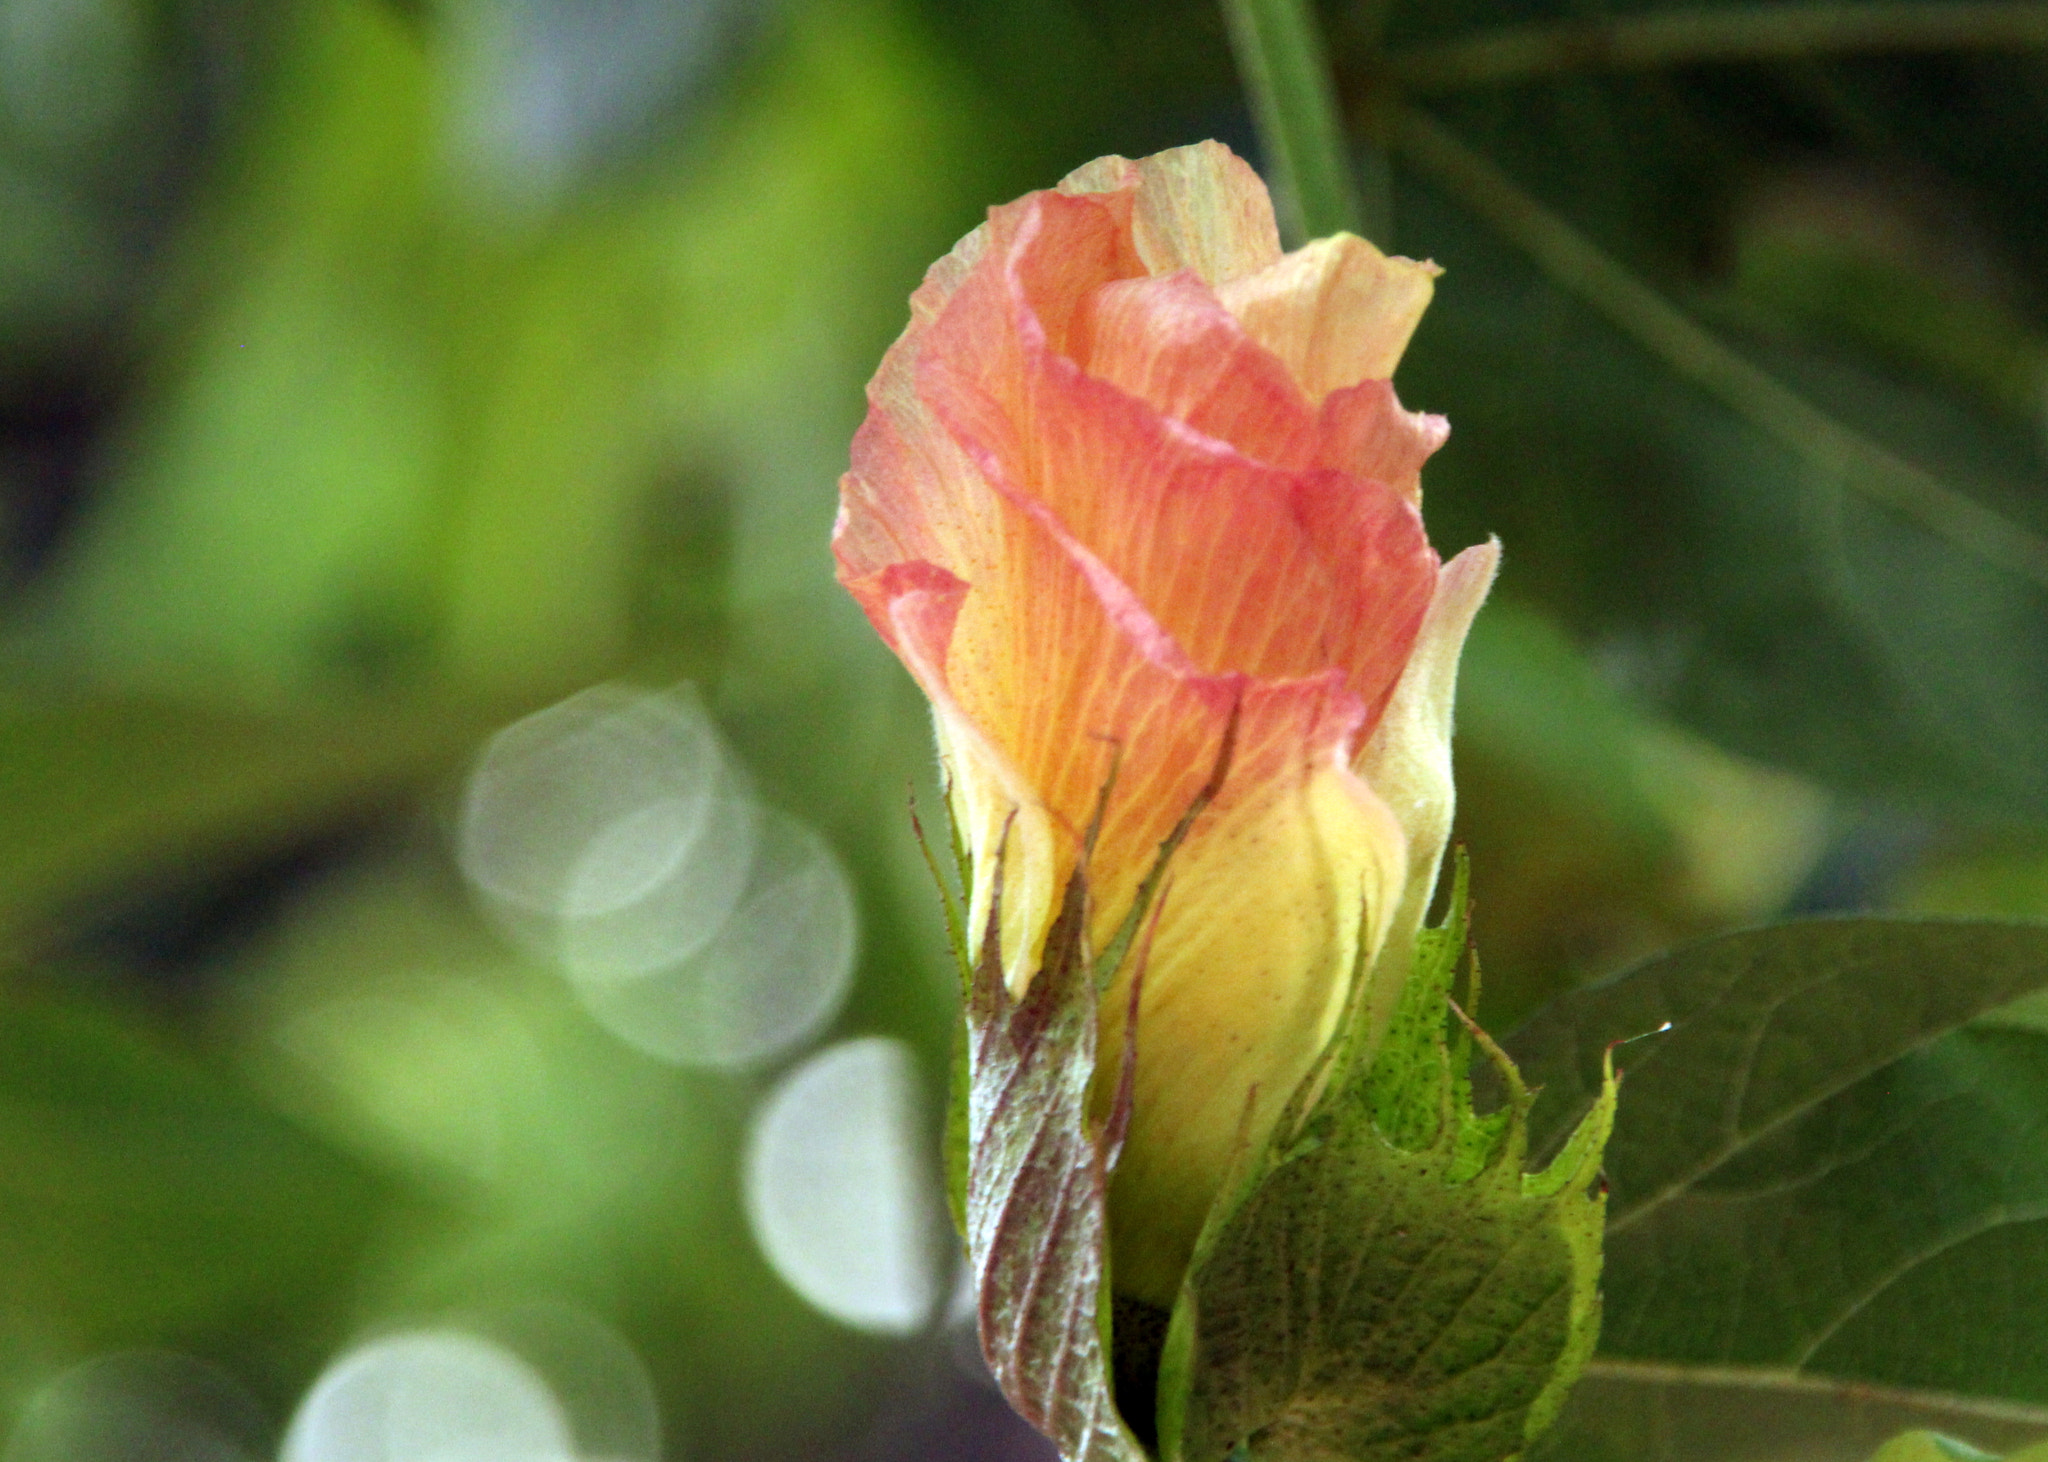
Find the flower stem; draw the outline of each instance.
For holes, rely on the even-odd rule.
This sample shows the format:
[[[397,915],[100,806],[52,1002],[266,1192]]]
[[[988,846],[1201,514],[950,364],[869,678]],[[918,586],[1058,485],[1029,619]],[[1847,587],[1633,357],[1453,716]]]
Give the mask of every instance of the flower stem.
[[[2048,5],[1995,0],[1841,4],[1824,0],[1820,3],[1751,5],[1705,10],[1677,10],[1517,25],[1450,41],[1405,49],[1386,58],[1386,74],[1405,92],[1419,94],[1510,84],[1583,70],[1641,70],[1702,63],[1800,58],[1828,54],[1967,49],[2023,49],[2048,47]]]
[[[1309,239],[1341,231],[1362,232],[1365,227],[1357,186],[1348,157],[1323,40],[1309,0],[1222,0],[1222,7],[1267,164],[1284,242],[1294,248]]]

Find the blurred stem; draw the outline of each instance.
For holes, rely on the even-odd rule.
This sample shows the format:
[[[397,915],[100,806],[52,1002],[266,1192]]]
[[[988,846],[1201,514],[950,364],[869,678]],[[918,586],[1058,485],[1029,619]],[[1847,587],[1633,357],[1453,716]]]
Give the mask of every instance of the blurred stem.
[[[2048,540],[1979,503],[1835,419],[1700,326],[1435,121],[1410,108],[1396,120],[1395,146],[1412,164],[1524,251],[1555,284],[1580,298],[1669,366],[1807,461],[1823,481],[1836,481],[1919,522],[1925,529],[1966,552],[2048,587]]]
[[[1780,1367],[1684,1364],[1599,1358],[1588,1363],[1582,1375],[1585,1379],[1636,1383],[1647,1386],[1691,1387],[1718,1391],[1827,1397],[1866,1406],[1889,1406],[1917,1410],[1938,1408],[1949,1414],[2030,1427],[2048,1426],[2048,1409],[2024,1403],[1883,1386],[1860,1380],[1840,1380]]]
[[[1381,233],[1363,217],[1359,195],[1348,157],[1323,40],[1309,0],[1221,0],[1231,42],[1272,176],[1283,240],[1290,249],[1312,238],[1341,231]]]
[[[1704,10],[1677,10],[1512,26],[1465,39],[1406,49],[1387,58],[1387,76],[1408,93],[1425,93],[1505,84],[1583,70],[1638,70],[1712,62],[1798,58],[1857,52],[2048,47],[2048,5],[2031,3],[1921,3],[1771,4]]]

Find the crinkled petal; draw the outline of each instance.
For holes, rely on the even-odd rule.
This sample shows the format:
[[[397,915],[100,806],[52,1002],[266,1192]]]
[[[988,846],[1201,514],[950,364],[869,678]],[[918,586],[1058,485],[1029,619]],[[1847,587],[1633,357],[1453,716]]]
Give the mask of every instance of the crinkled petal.
[[[1185,271],[1171,275],[1119,281],[1099,286],[1083,303],[1065,353],[1087,374],[1144,401],[1162,417],[1175,420],[1260,462],[1287,469],[1322,465],[1315,460],[1321,424],[1316,404],[1308,399],[1278,359],[1250,338],[1198,277]],[[1029,271],[1020,282],[1029,289]]]
[[[1341,471],[1392,487],[1411,503],[1418,501],[1420,465],[1447,439],[1448,426],[1442,417],[1405,411],[1387,380],[1348,383],[1313,402],[1278,356],[1257,341],[1196,276],[1185,273],[1104,284],[1083,301],[1068,335],[1066,353],[1088,374],[1138,396],[1159,412],[1268,465],[1290,469],[1318,467]]]
[[[1332,392],[1323,400],[1319,459],[1390,486],[1412,505],[1420,506],[1420,470],[1425,460],[1443,445],[1449,434],[1449,423],[1440,415],[1410,412],[1402,408],[1389,381],[1373,380]]]
[[[1004,269],[994,260],[962,286],[931,328],[918,376],[918,393],[980,467],[982,478],[1015,500],[1039,503],[1113,572],[1202,671],[1284,679],[1340,668],[1372,721],[1393,689],[1433,587],[1437,565],[1413,503],[1384,484],[1327,469],[1287,471],[1249,457],[1109,381],[1087,373],[1047,338],[1041,268],[1067,257],[1101,224],[1082,200],[1041,196],[1033,213],[1021,216]],[[1180,313],[1192,332],[1231,327],[1222,312],[1191,307]],[[1143,373],[1146,359],[1133,347],[1118,354],[1133,373]],[[1079,334],[1094,328],[1070,314],[1065,323]],[[1158,380],[1157,391],[1176,390],[1174,380]]]

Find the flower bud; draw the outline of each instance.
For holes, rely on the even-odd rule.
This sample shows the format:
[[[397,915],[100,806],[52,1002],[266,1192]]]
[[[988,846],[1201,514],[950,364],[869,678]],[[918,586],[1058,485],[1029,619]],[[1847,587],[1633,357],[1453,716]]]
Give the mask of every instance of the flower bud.
[[[1126,921],[1160,849],[1229,749],[1223,777],[1174,852],[1141,957],[1126,959],[1100,1000],[1101,1050],[1117,1051],[1139,974],[1133,1104],[1108,1203],[1117,1289],[1167,1307],[1234,1157],[1261,1140],[1335,1030],[1358,977],[1376,1029],[1395,1009],[1453,813],[1448,744],[1456,660],[1498,561],[1492,542],[1440,563],[1420,520],[1419,469],[1448,433],[1442,418],[1404,411],[1387,381],[1431,296],[1436,270],[1343,234],[1283,255],[1264,185],[1222,145],[1207,142],[1136,161],[1102,158],[1047,190],[998,208],[929,272],[871,386],[833,541],[842,580],[931,699],[954,812],[973,868],[968,918],[974,948],[991,932],[1013,996],[1033,981],[1071,878],[1085,873],[1088,941],[1099,952]],[[1097,1113],[1110,1108],[1116,1061],[1097,1074]]]

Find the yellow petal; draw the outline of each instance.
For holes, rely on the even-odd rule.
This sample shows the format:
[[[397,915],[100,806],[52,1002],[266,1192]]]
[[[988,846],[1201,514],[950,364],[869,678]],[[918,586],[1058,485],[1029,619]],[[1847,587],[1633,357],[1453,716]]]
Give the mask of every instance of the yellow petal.
[[[1132,1124],[1110,1198],[1117,1289],[1170,1307],[1197,1235],[1240,1140],[1258,1144],[1336,1027],[1363,942],[1368,962],[1386,936],[1386,920],[1408,879],[1401,829],[1383,802],[1345,766],[1318,767],[1271,799],[1241,807],[1189,840],[1171,864],[1170,884],[1141,987],[1137,1074]],[[1098,1094],[1106,1094],[1121,1046],[1131,970],[1126,969],[1105,999]]]
[[[1138,254],[1150,275],[1163,275],[1190,268],[1212,286],[1264,269],[1281,258],[1277,228],[1267,190],[1255,171],[1221,143],[1207,141],[1132,160],[1116,156],[1100,158],[1074,171],[1057,186],[1062,193],[1096,193],[1135,187],[1132,231]]]
[[[1281,359],[1313,401],[1362,381],[1390,379],[1432,296],[1437,265],[1384,255],[1366,240],[1340,233],[1309,244],[1258,271],[1219,284],[1217,295],[1252,338]]]

